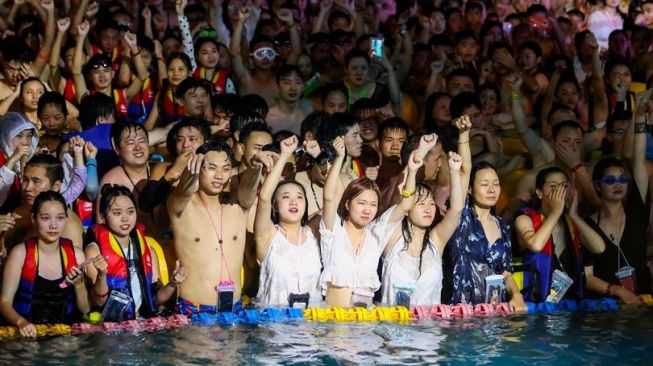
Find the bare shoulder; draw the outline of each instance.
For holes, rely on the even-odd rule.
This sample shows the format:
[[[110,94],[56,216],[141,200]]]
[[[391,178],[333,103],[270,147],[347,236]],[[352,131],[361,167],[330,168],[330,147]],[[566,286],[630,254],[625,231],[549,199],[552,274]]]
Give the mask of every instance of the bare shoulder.
[[[101,186],[105,184],[117,184],[126,185],[128,184],[127,179],[121,166],[116,166],[108,171],[104,174],[101,180]]]
[[[520,231],[526,229],[532,229],[533,225],[531,218],[527,215],[523,214],[521,214],[515,218],[515,228]]]
[[[171,162],[160,162],[162,163],[157,163],[152,169],[151,173],[150,180],[158,180],[164,176],[166,172],[172,164]]]

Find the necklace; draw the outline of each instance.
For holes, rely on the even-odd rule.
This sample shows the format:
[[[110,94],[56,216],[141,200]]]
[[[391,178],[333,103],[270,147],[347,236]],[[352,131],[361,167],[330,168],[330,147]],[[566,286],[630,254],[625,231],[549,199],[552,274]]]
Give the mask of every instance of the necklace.
[[[314,184],[312,179],[310,176],[310,171],[308,175],[308,176],[310,183],[310,187],[313,194],[318,211],[322,209],[321,208],[318,198],[314,188]]]
[[[609,218],[607,227],[611,228],[610,232],[606,232],[606,230],[604,230],[612,243],[618,246],[620,242],[623,235],[623,231],[621,227],[622,223],[622,208],[620,207],[617,215],[616,224],[614,218]],[[600,209],[598,218],[599,224],[604,213]]]

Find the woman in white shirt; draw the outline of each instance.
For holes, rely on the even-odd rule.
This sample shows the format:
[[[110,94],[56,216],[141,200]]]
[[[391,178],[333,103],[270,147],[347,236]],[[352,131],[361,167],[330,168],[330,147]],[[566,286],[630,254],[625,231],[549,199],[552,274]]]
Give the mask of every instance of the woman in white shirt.
[[[413,199],[403,218],[401,228],[393,227],[383,253],[382,302],[389,305],[431,305],[441,303],[442,276],[442,254],[449,239],[458,225],[464,205],[463,187],[468,187],[471,168],[471,155],[468,143],[459,144],[459,155],[450,151],[448,160],[451,183],[450,204],[443,219],[434,226],[436,207],[432,189],[427,185],[421,183],[411,192],[404,189],[405,197],[410,193]],[[429,136],[423,136],[419,146],[410,156],[407,163],[407,187],[414,179],[415,173],[423,164],[422,151],[429,151],[430,147],[425,140]],[[468,141],[471,122],[467,116],[463,116],[454,122],[459,129],[459,142]]]
[[[331,168],[324,187],[324,203],[322,220],[320,224],[320,242],[324,267],[320,282],[323,293],[329,306],[340,306],[344,307],[357,306],[369,307],[372,303],[373,293],[381,287],[377,272],[378,262],[382,253],[385,233],[390,232],[388,227],[397,226],[406,212],[397,206],[389,210],[379,219],[375,220],[378,211],[379,189],[375,182],[367,178],[360,178],[351,182],[341,195],[337,193],[340,173],[346,155],[343,137],[337,137],[333,142],[336,158]],[[414,190],[414,175],[412,181],[407,183],[406,189]]]
[[[306,191],[303,186],[293,179],[280,181],[284,167],[298,145],[298,139],[294,135],[280,142],[281,153],[275,163],[269,152],[258,153],[251,163],[265,166],[269,172],[259,194],[254,227],[257,260],[261,265],[259,290],[256,299],[263,305],[280,307],[291,306],[305,307],[322,302],[318,286],[321,269],[320,256],[316,239],[306,224],[308,220]]]

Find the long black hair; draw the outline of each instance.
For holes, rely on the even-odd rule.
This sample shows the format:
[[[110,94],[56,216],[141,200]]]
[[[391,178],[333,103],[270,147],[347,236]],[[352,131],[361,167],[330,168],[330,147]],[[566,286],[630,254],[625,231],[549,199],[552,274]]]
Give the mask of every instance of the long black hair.
[[[430,240],[429,233],[432,228],[440,221],[439,215],[436,215],[431,225],[426,228],[424,236],[423,236],[419,259],[419,267],[418,265],[419,276],[421,276],[422,263],[423,259],[423,255],[427,248]],[[411,230],[412,224],[409,220],[408,215],[405,215],[402,221],[402,234],[405,243],[404,250],[408,250],[412,239],[412,235]],[[434,196],[433,190],[427,185],[423,183],[419,183],[416,185],[417,203],[428,198],[429,195]]]
[[[272,195],[271,206],[271,219],[275,225],[280,223],[280,218],[278,213],[275,208],[276,200],[276,194],[279,189],[283,186],[289,184],[295,185],[299,187],[304,196],[305,206],[303,215],[300,224],[304,227],[308,222],[308,201],[305,189],[303,185],[294,179],[284,179],[279,182]]]

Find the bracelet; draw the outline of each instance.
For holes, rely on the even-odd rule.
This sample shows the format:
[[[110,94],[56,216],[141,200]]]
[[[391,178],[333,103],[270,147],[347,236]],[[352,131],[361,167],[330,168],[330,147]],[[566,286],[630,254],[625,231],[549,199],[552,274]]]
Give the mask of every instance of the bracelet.
[[[133,58],[141,54],[141,50],[139,48],[137,52],[133,52],[131,55],[131,58]]]
[[[594,128],[597,129],[602,129],[606,127],[606,121],[605,121],[598,123],[594,124]]]
[[[522,93],[520,92],[513,92],[512,95],[512,100],[520,100],[522,97]]]
[[[634,127],[635,129],[635,133],[638,134],[647,132],[647,124],[645,123],[635,123]]]
[[[408,198],[414,195],[415,194],[415,190],[412,191],[402,190],[401,195],[404,198]]]
[[[39,59],[43,61],[49,61],[49,58],[47,56],[43,55],[40,53],[37,54],[37,59]]]
[[[570,170],[572,171],[570,172],[575,173],[583,167],[585,166],[584,162],[581,162],[579,163]]]
[[[611,283],[609,284],[608,285],[606,290],[606,294],[609,296],[613,296],[612,290],[613,286],[613,284]]]
[[[97,297],[98,298],[103,298],[107,296],[108,296],[109,292],[109,290],[107,290],[107,292],[103,294],[98,294],[94,289],[93,291],[93,295]]]
[[[470,140],[469,139],[465,141],[459,141],[458,143],[459,145],[469,143]]]

